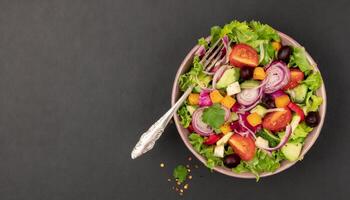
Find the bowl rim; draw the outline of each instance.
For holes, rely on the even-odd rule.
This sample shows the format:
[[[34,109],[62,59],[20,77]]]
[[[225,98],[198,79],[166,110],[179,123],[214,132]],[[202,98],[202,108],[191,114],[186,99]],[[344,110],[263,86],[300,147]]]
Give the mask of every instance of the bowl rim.
[[[327,105],[327,98],[324,81],[323,80],[322,86],[317,90],[317,94],[323,97],[323,102],[320,108],[320,114],[321,116],[319,125],[311,132],[307,138],[307,143],[306,141],[303,147],[300,157],[302,159],[314,144],[319,136],[323,126],[325,118]],[[188,64],[189,60],[191,60],[195,53],[198,48],[198,44],[191,49],[182,62],[178,69],[173,83],[171,101],[172,107],[175,103],[181,93],[178,86],[178,80],[183,70]],[[194,156],[198,159],[205,165],[206,159],[196,151],[188,141],[187,134],[184,130],[185,130],[180,123],[178,115],[175,112],[174,119],[177,130],[182,140],[187,148],[191,151]],[[254,179],[257,177],[255,175],[249,172],[243,173],[236,173],[229,169],[221,166],[215,166],[213,170],[228,176],[239,178],[250,179]],[[260,178],[269,176],[277,174],[289,168],[294,165],[297,161],[293,162],[285,161],[281,165],[276,171],[272,172],[266,172],[259,174]],[[298,42],[289,36],[279,31],[277,31],[282,39],[282,44],[285,41],[293,46],[302,47]],[[323,77],[318,67],[317,64],[306,50],[306,55],[309,62],[314,68],[314,70],[320,72],[322,77]]]

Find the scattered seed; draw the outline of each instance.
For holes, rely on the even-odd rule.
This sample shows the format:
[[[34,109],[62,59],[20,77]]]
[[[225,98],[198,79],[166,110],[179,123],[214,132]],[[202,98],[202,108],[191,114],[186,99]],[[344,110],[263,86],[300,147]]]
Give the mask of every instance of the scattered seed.
[[[164,163],[160,163],[160,167],[163,168],[165,166]]]
[[[183,189],[180,189],[180,192],[183,193]]]
[[[177,185],[181,185],[181,183],[179,182],[177,182]]]
[[[191,172],[191,170],[189,169],[186,170],[189,172]]]
[[[188,157],[188,160],[191,161],[192,159],[192,157]]]
[[[172,181],[170,180],[172,179],[167,179],[168,182]]]
[[[188,184],[185,184],[184,187],[184,189],[188,189]]]
[[[175,187],[173,185],[172,189],[175,190]]]
[[[192,178],[191,174],[188,178],[188,179],[192,179]]]
[[[182,195],[184,194],[180,192],[179,195],[183,196]]]
[[[190,166],[188,165],[186,165],[186,168],[190,168]]]

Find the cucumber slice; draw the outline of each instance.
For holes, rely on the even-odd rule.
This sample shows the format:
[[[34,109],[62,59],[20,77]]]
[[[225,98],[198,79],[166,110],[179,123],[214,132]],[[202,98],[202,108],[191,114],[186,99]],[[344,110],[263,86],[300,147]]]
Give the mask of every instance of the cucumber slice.
[[[255,80],[247,80],[243,82],[240,84],[240,85],[242,89],[247,89],[254,88],[260,85],[260,82]]]
[[[299,103],[303,103],[305,100],[307,93],[308,89],[306,85],[305,84],[301,84],[296,87],[292,89],[290,89],[286,91],[290,96],[293,102]]]
[[[297,160],[298,160],[299,156],[301,152],[302,146],[302,144],[298,143],[288,143],[284,145],[281,150],[284,155],[289,161],[293,162]]]
[[[226,70],[222,76],[217,83],[216,86],[217,89],[221,89],[225,88],[229,85],[237,81],[238,81],[240,75],[239,73],[239,69],[235,68],[231,68],[231,69]]]
[[[260,105],[258,105],[250,111],[250,113],[254,113],[255,112],[262,117],[264,117],[267,112],[267,109],[264,107]]]

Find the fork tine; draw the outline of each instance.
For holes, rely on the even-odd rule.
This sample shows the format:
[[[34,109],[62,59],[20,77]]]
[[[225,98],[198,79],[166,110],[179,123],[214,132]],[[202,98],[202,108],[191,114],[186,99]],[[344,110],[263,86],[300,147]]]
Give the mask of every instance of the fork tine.
[[[222,40],[219,40],[215,42],[213,46],[209,47],[211,48],[209,49],[208,50],[203,57],[200,62],[202,63],[202,62],[206,60],[206,59],[215,48],[220,42]]]
[[[212,67],[214,67],[216,63],[220,60],[223,55],[221,54],[221,50],[219,54],[217,54],[217,56],[215,58],[207,68],[206,71],[210,71]],[[230,40],[227,46],[230,47],[230,46],[232,42],[232,40]],[[226,50],[226,54],[224,55],[226,58],[227,59],[228,49]],[[227,63],[227,60],[226,61],[225,59],[225,63]],[[222,51],[222,48],[221,49]]]
[[[221,50],[223,46],[223,44],[222,42],[219,46],[213,53],[206,61],[203,68],[206,69],[206,68],[210,63],[213,59],[219,55],[221,54],[219,53]]]

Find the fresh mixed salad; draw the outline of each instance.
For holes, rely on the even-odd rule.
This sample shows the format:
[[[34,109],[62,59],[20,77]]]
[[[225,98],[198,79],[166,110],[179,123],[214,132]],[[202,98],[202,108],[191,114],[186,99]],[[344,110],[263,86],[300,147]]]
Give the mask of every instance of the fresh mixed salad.
[[[177,113],[180,119],[182,126],[190,131],[188,138],[195,150],[207,159],[206,166],[211,169],[216,166],[224,166],[238,173],[245,172],[252,172],[258,179],[261,172],[272,172],[279,168],[281,162],[285,160],[292,162],[299,160],[301,151],[307,135],[321,122],[318,110],[324,99],[315,93],[322,84],[322,79],[320,74],[307,60],[305,49],[301,47],[283,45],[278,32],[268,25],[256,21],[246,22],[233,21],[221,27],[217,26],[212,27],[210,40],[202,38],[198,40],[200,46],[194,57],[192,66],[188,72],[182,75],[179,80],[179,87],[183,91],[193,86],[192,92]],[[210,47],[217,42],[221,42],[225,45],[220,51],[220,60],[209,70],[204,68],[201,60]]]

